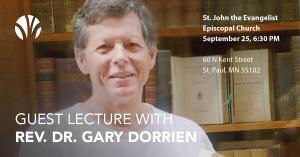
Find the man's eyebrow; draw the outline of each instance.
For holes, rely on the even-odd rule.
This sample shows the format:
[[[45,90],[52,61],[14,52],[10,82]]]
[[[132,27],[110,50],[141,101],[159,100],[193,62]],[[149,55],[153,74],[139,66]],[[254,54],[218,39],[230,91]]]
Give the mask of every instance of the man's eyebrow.
[[[127,39],[130,41],[143,41],[145,39],[143,37],[137,36],[132,36]]]
[[[110,44],[114,42],[118,39],[120,38],[116,38],[106,37],[108,38],[98,38],[92,46],[92,49],[95,50],[101,45],[104,44]],[[142,37],[135,35],[132,35],[128,36],[124,36],[119,39],[121,39],[121,41],[128,42],[143,42],[144,39]]]

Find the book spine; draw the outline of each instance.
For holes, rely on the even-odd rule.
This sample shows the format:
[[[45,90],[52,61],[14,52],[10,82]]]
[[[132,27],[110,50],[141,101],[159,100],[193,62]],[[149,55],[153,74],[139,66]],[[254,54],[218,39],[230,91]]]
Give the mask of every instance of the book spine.
[[[263,4],[264,1],[260,0],[252,0],[250,1],[246,1],[246,10],[247,10],[246,14],[249,16],[263,16],[264,14],[263,9],[264,5],[263,7],[264,2]],[[255,23],[252,21],[247,21],[248,25],[249,24]]]
[[[173,56],[172,55],[170,59],[171,65],[171,69],[172,93],[172,108],[171,106],[172,112],[173,114],[184,115],[184,108],[182,104],[184,103],[183,100],[183,94],[184,96],[183,89],[183,85],[184,81],[182,80],[184,75],[183,74],[183,69],[182,69],[184,65],[182,58]]]
[[[251,151],[249,149],[246,149],[242,150],[234,150],[234,157],[251,157]]]
[[[281,1],[281,20],[282,22],[291,21],[297,21],[299,19],[298,10],[298,4],[297,0],[283,0],[285,1]]]
[[[280,9],[278,9],[280,5],[278,1],[279,0],[264,0],[264,4],[263,7],[264,11],[264,15],[280,15]],[[268,21],[268,23],[273,22],[277,22],[275,21]]]
[[[154,106],[157,106],[157,94],[156,96],[157,90],[157,83],[156,79],[157,75],[156,69],[155,67],[150,71],[148,80],[145,86],[145,92],[144,90],[145,96],[145,102],[150,104]]]
[[[229,73],[227,73],[227,79],[228,77],[227,83],[228,87],[227,91],[229,96],[228,97],[227,99],[229,104],[229,117],[230,115],[229,119],[231,123],[235,123],[235,119],[234,104],[234,89],[233,74]],[[232,57],[233,49],[231,48],[226,55],[227,59],[228,58]],[[227,66],[228,72],[230,67],[233,67],[233,63],[231,62],[227,64]]]
[[[227,5],[227,6],[229,9],[229,14],[232,15],[241,16],[245,15],[247,11],[246,2],[243,0],[228,0]],[[245,23],[244,21],[232,21],[231,19],[230,24],[231,25],[242,24],[246,24]]]
[[[212,25],[214,24],[213,20],[214,12],[214,8],[215,4],[214,6],[215,1],[213,0],[204,0],[203,3],[203,15],[208,15],[210,19],[211,20],[207,20],[203,21],[203,25],[208,25],[206,26]]]
[[[72,30],[73,18],[80,6],[83,4],[84,0],[53,0],[54,15],[55,25],[55,31],[58,32],[72,32]]]
[[[214,9],[215,11],[215,15],[219,16],[223,15],[221,16],[230,16],[229,12],[229,8],[227,7],[226,7],[228,2],[226,1],[217,1],[219,2],[215,3]],[[214,25],[219,26],[225,26],[229,25],[229,22],[230,20],[226,21],[216,21],[215,20]]]
[[[41,24],[42,30],[45,33],[54,33],[55,31],[54,22],[53,7],[52,0],[48,0],[42,1],[32,0],[31,3],[31,14],[35,16],[39,19]]]
[[[171,112],[171,86],[170,81],[171,83],[170,72],[170,51],[168,50],[160,50],[158,51],[156,68],[157,74],[157,107],[167,112]]]
[[[229,101],[230,95],[228,94],[230,94],[228,90],[229,90],[229,86],[228,82],[229,78],[228,78],[226,73],[222,73],[221,78],[222,79],[221,84],[221,94],[219,95],[222,95],[222,100],[221,105],[222,103],[223,120],[220,121],[223,121],[225,123],[229,123],[231,122],[230,105],[230,99]],[[221,64],[222,70],[224,67],[227,71],[228,69],[227,64],[223,63]]]
[[[194,121],[199,124],[214,124],[227,123],[228,118],[224,118],[229,114],[224,112],[224,104],[223,87],[226,80],[223,80],[221,72],[207,72],[211,69],[218,69],[224,71],[221,63],[207,62],[203,62],[204,58],[203,56],[193,57],[178,57],[172,56],[171,59],[172,86],[172,107],[173,113],[184,116]],[[221,56],[205,56],[205,58],[218,58]],[[208,69],[206,73],[204,69]]]
[[[184,4],[183,2],[182,5],[183,23],[185,27],[188,27],[199,26],[203,23],[201,22],[202,20],[201,14],[202,12],[202,6],[201,1],[197,0],[185,0]]]
[[[232,68],[242,70],[241,67],[259,67],[260,72],[250,73],[242,73],[238,72],[233,74],[233,89],[234,121],[237,122],[246,122],[269,121],[274,118],[273,94],[272,77],[270,67],[271,63],[269,51],[268,49],[262,49],[260,50],[253,50],[233,51],[231,54],[232,57],[249,57],[253,58],[253,62],[250,63],[234,62],[233,61]]]
[[[269,154],[270,156],[269,149],[267,148],[262,148],[258,149],[247,149],[233,150],[221,151],[217,151],[217,152],[225,157],[268,157]]]
[[[166,5],[166,28],[171,28],[183,26],[183,17],[181,9],[182,9],[181,4],[181,0],[166,0],[165,7]]]
[[[287,120],[294,119],[296,116],[296,108],[295,104],[296,102],[294,84],[294,76],[293,61],[293,57],[292,53],[276,53],[274,73],[275,79],[274,77],[275,89],[275,97],[276,119],[279,120]]]
[[[153,14],[155,23],[158,29],[164,29],[165,27],[165,21],[166,17],[164,16],[167,14],[162,14],[162,12],[165,12],[165,8],[164,1],[160,0],[142,0],[142,2],[148,7],[152,14]]]
[[[294,81],[296,102],[296,114],[297,118],[300,118],[300,58],[300,48],[299,44],[300,40],[300,36],[292,36],[291,43],[291,50],[293,54],[294,74]]]
[[[84,101],[90,97],[91,93],[91,85],[88,76],[82,74],[78,67],[77,66],[75,59],[71,58],[57,58],[56,61],[56,83],[57,91],[56,89],[57,104],[57,108],[60,109],[67,107],[76,103]]]
[[[300,22],[300,0],[298,0],[298,8],[297,6],[298,10],[298,19]]]
[[[38,98],[38,111],[47,113],[48,112],[53,112],[55,109],[55,104],[56,100],[55,93],[55,62],[54,58],[38,58],[36,62],[36,76],[37,80]]]

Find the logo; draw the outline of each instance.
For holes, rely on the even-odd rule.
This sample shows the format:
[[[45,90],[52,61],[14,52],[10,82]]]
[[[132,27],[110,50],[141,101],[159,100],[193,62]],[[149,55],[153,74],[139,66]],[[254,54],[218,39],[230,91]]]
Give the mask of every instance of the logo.
[[[40,22],[37,18],[31,15],[27,15],[22,16],[16,21],[15,30],[17,36],[22,40],[28,37],[29,35],[33,35],[35,39],[39,36],[42,29],[41,30]]]

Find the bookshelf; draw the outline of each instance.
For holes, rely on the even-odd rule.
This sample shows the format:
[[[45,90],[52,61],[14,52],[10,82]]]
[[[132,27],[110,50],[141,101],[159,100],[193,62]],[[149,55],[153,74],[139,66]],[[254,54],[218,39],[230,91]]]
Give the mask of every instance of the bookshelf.
[[[216,125],[203,125],[202,128],[203,128],[205,132],[210,133],[224,132],[243,131],[259,130],[278,129],[291,128],[300,127],[300,119],[295,119],[297,120],[278,121],[261,122],[243,123],[226,124]]]
[[[275,121],[267,122],[245,123],[228,124],[214,125],[204,125],[202,126],[207,133],[220,132],[240,131],[251,130],[274,129],[287,128],[300,127],[300,120],[292,120],[288,121]],[[203,31],[202,26],[180,27],[169,28],[163,29],[159,29],[158,33],[158,37],[162,38],[165,37],[194,37],[206,35],[228,35],[242,33],[249,34],[253,34],[253,32],[246,32],[236,31],[228,33],[218,32],[208,33]],[[27,43],[27,51],[31,53],[28,54],[28,59],[31,64],[29,69],[34,69],[32,64],[33,60],[33,43],[38,44],[50,42],[65,42],[65,41],[69,42],[73,40],[73,33],[68,32],[66,33],[45,33],[40,35],[38,39],[34,40],[29,40],[29,43]],[[251,26],[258,25],[262,30],[257,34],[268,32],[275,32],[296,31],[300,30],[300,21],[295,21],[291,22],[266,23],[258,24],[244,24],[244,26]],[[33,106],[32,107],[33,112],[36,112],[37,105],[36,98],[36,94],[32,94],[31,98]],[[29,0],[24,0],[24,5],[26,12],[30,12],[30,7],[29,9],[30,4]],[[32,93],[37,93],[36,88],[34,83],[30,84]],[[30,73],[31,77],[30,82],[35,82],[34,71]]]
[[[158,35],[159,38],[163,38],[167,37],[169,40],[173,37],[177,37],[198,38],[205,35],[232,35],[241,33],[250,35],[257,34],[269,33],[278,32],[291,36],[290,32],[294,32],[292,34],[299,34],[300,28],[300,21],[293,21],[289,22],[268,23],[254,24],[242,24],[245,26],[253,26],[257,25],[261,28],[261,32],[246,32],[236,31],[228,33],[218,32],[208,33],[203,31],[201,25],[195,26],[181,26],[172,28],[160,29],[159,28]],[[225,133],[232,132],[255,131],[266,130],[281,129],[296,128],[300,128],[300,119],[294,119],[296,120],[274,121],[259,122],[243,123],[223,124],[215,125],[201,125],[205,132],[209,134],[212,133]],[[29,66],[30,72],[30,83],[32,106],[32,112],[37,112],[37,96],[36,81],[34,69],[34,55],[33,51],[34,47],[33,45],[46,44],[49,42],[53,43],[70,42],[73,40],[73,34],[69,32],[67,33],[42,33],[37,40],[32,40],[27,43],[27,51],[29,52],[27,58]],[[25,9],[29,10],[28,5]],[[28,0],[24,1],[29,4]],[[286,41],[279,41],[283,43]],[[284,45],[287,47],[290,45]]]
[[[46,34],[41,34],[40,37],[34,42],[50,42],[54,41],[52,42],[67,41],[72,41],[73,39],[73,33],[44,33]]]
[[[228,124],[210,125],[205,125],[201,126],[206,133],[214,133],[244,131],[270,130],[275,129],[298,128],[300,128],[300,119],[295,119],[297,120],[275,121],[263,122],[241,123]],[[203,32],[201,27],[183,27],[181,28],[173,28],[159,31],[159,37],[188,36],[188,37],[192,36],[213,35],[222,33],[215,33],[215,34]],[[262,24],[258,25],[262,28],[262,32],[270,32],[289,31],[300,30],[300,22],[286,22],[282,23],[278,23]],[[73,41],[73,33],[54,33],[52,34],[43,34],[34,42],[38,44],[38,43],[49,42],[56,42]],[[233,32],[229,34],[239,33],[237,32]]]

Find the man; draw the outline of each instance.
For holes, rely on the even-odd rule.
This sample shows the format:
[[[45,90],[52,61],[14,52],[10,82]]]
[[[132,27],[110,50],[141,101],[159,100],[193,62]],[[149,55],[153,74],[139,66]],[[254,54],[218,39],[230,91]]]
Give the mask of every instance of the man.
[[[92,96],[86,101],[75,105],[60,112],[65,115],[78,113],[87,114],[96,114],[93,116],[89,116],[85,121],[94,122],[102,121],[99,123],[76,125],[69,125],[67,118],[63,118],[62,124],[54,126],[46,126],[46,130],[50,130],[71,131],[77,142],[59,143],[47,142],[32,146],[24,144],[21,149],[21,156],[91,156],[116,157],[120,156],[124,157],[159,157],[163,156],[176,157],[197,157],[202,150],[208,150],[214,152],[211,144],[205,133],[198,125],[191,121],[181,117],[169,114],[155,108],[151,105],[142,102],[142,94],[143,88],[149,76],[149,72],[153,67],[155,63],[157,51],[155,29],[149,12],[138,0],[87,0],[79,11],[74,23],[74,47],[75,57],[79,68],[83,74],[90,76],[92,87]],[[122,136],[119,140],[98,141],[94,140],[87,142],[85,135],[87,130],[91,133],[122,132]],[[155,132],[155,139],[147,141],[139,140],[133,142],[127,141],[130,136],[130,132],[135,132],[137,137],[141,133],[146,132],[151,134]],[[192,141],[179,140],[175,140],[169,137],[177,132],[190,132],[195,133],[196,140]],[[154,116],[155,123],[141,123],[137,118],[143,115],[160,115],[165,117],[166,122]],[[104,123],[115,120],[114,114],[128,115],[129,116],[120,118],[114,123]],[[98,113],[109,116],[99,118],[95,115]],[[97,139],[101,139],[98,135]]]

